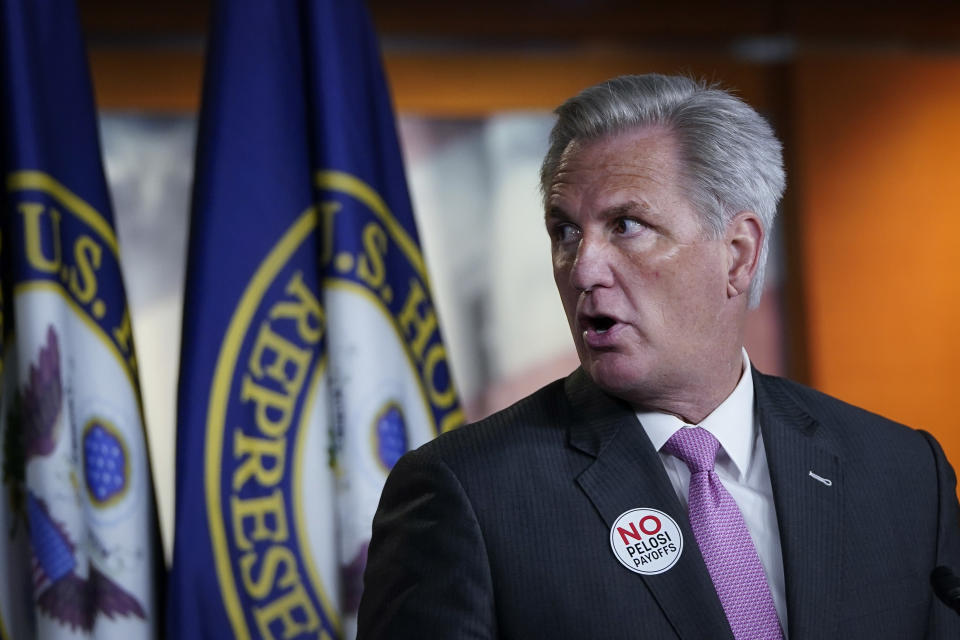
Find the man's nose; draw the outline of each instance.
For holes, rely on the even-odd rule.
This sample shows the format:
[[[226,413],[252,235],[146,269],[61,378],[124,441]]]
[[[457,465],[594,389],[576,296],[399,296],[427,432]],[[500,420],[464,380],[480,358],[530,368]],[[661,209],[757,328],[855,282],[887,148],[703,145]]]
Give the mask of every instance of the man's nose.
[[[573,287],[582,291],[589,291],[598,287],[610,287],[613,283],[613,276],[610,251],[610,247],[605,243],[596,239],[583,238],[579,244],[576,257],[570,275],[570,282]]]

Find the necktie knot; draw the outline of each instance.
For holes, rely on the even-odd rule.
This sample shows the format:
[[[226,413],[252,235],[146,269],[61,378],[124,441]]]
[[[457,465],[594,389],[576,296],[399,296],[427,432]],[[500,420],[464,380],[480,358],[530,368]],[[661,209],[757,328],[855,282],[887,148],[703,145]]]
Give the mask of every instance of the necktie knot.
[[[709,472],[714,469],[715,460],[719,447],[719,442],[708,430],[698,427],[692,428],[682,428],[676,431],[666,443],[663,448],[666,452],[682,460],[688,467],[692,473]]]

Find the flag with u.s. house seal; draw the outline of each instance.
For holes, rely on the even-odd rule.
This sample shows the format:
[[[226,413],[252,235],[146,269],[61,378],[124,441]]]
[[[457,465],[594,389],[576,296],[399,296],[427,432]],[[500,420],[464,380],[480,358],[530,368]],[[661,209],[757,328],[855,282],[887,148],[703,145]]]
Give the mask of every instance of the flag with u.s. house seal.
[[[403,453],[462,421],[414,224],[376,41],[361,2],[302,1],[277,3],[219,2],[214,5],[201,118],[189,252],[178,407],[177,518],[173,571],[170,578],[168,632],[176,638],[352,638],[372,519],[387,472]]]
[[[0,639],[152,638],[157,636],[157,587],[162,569],[151,479],[145,441],[129,313],[122,284],[118,249],[102,165],[84,49],[72,0],[2,0],[0,22],[3,157],[3,200],[0,260],[2,267],[2,340],[0,416]]]

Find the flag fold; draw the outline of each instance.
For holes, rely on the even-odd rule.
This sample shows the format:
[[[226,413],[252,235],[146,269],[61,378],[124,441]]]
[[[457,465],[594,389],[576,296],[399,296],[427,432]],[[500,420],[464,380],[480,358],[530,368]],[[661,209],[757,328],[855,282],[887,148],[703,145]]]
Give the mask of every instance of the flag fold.
[[[401,454],[462,421],[410,204],[377,42],[362,2],[304,1],[275,3],[215,2],[207,58],[191,219],[178,406],[176,539],[169,595],[169,632],[176,638],[352,638],[372,518],[386,474]]]
[[[101,158],[93,96],[76,9],[72,0],[0,0],[0,60],[3,203],[0,269],[2,276],[2,333],[0,405],[0,567],[0,638],[156,638],[162,562],[131,327],[120,267],[120,255]]]

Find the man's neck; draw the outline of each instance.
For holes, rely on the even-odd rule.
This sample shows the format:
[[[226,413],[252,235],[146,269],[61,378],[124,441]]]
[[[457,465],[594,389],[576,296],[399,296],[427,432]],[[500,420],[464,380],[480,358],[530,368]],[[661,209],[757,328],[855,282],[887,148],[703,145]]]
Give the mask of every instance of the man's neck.
[[[675,416],[687,424],[696,425],[713,412],[734,390],[746,370],[745,365],[746,360],[742,349],[737,352],[737,358],[713,369],[715,374],[696,389],[678,389],[676,395],[668,393],[663,397],[633,404],[637,411],[652,411],[666,413]]]

